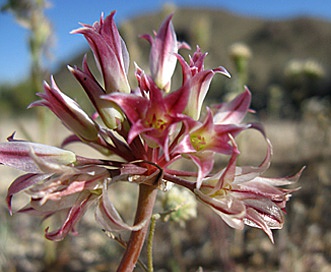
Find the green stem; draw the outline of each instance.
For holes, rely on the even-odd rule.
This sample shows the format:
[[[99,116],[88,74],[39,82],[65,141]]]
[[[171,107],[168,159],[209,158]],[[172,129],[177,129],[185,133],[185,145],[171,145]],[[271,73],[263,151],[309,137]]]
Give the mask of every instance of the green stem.
[[[153,266],[153,240],[155,231],[156,221],[156,220],[160,218],[160,214],[156,214],[151,217],[149,236],[148,235],[147,253],[148,262],[147,264],[148,268],[148,272],[152,272],[154,271]]]
[[[156,187],[143,184],[139,184],[139,193],[137,209],[135,219],[135,225],[143,221],[143,220],[147,220],[143,228],[137,231],[132,231],[126,250],[123,256],[120,264],[116,272],[132,272],[138,260],[149,226],[149,221],[152,215],[154,205],[157,194],[157,189]]]

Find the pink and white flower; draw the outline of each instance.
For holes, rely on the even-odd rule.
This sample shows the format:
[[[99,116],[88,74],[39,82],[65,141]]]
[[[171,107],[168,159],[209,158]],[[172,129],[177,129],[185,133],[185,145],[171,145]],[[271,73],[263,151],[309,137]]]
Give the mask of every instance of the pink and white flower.
[[[83,34],[91,48],[103,79],[103,87],[90,71],[85,56],[82,68],[69,67],[70,71],[82,86],[95,108],[96,114],[90,117],[77,103],[62,92],[51,77],[51,84],[44,83],[44,93],[37,94],[42,99],[33,103],[29,107],[42,106],[49,108],[73,134],[63,141],[63,147],[74,141],[79,141],[100,151],[103,155],[102,159],[85,158],[65,149],[41,144],[21,141],[9,137],[7,143],[0,143],[0,163],[27,172],[15,180],[8,189],[7,204],[12,213],[11,203],[14,195],[25,191],[30,197],[30,203],[18,211],[46,217],[59,213],[66,213],[66,218],[60,227],[53,230],[46,229],[46,238],[53,240],[61,240],[69,233],[76,233],[76,225],[88,208],[95,207],[96,220],[108,231],[130,230],[134,232],[144,228],[150,219],[150,214],[139,213],[137,221],[132,226],[126,223],[116,210],[108,193],[114,183],[119,182],[136,183],[155,190],[164,187],[163,183],[172,182],[193,192],[198,200],[209,206],[231,227],[242,229],[244,224],[260,228],[265,231],[273,242],[271,230],[283,227],[285,206],[294,189],[282,188],[296,182],[302,171],[291,177],[276,179],[261,176],[269,166],[271,158],[271,145],[266,137],[267,149],[266,159],[258,167],[238,166],[239,151],[234,138],[246,129],[256,129],[266,136],[261,125],[243,122],[246,115],[250,112],[251,93],[247,88],[230,102],[204,107],[203,103],[215,74],[230,75],[222,66],[212,69],[204,69],[205,54],[198,47],[187,63],[177,50],[188,47],[186,43],[178,43],[170,15],[164,22],[154,37],[147,35],[141,36],[151,43],[149,62],[151,74],[146,74],[137,64],[135,74],[139,86],[133,91],[128,82],[129,52],[116,26],[113,12],[91,26],[84,24],[72,33]],[[182,69],[183,81],[177,89],[171,89],[171,80],[178,60]],[[227,166],[219,171],[215,170],[215,158],[219,153],[230,157]],[[196,170],[190,171],[177,168],[174,163],[181,160],[190,162]],[[103,156],[117,155],[118,160]],[[140,203],[144,203],[144,199],[139,198]]]

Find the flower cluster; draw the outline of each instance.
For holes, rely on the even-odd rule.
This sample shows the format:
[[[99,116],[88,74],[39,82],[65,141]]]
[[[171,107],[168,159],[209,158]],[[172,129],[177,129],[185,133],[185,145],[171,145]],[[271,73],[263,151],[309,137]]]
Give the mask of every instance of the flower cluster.
[[[42,99],[33,103],[29,107],[42,106],[49,108],[74,135],[64,139],[62,148],[18,140],[11,136],[6,143],[0,143],[0,163],[28,172],[15,180],[8,189],[7,202],[11,213],[11,201],[14,194],[24,191],[32,197],[30,203],[19,211],[47,217],[59,212],[66,212],[67,216],[61,227],[51,231],[46,228],[46,238],[53,240],[61,240],[70,232],[76,233],[76,224],[91,205],[96,207],[96,219],[105,230],[112,231],[130,230],[135,232],[146,225],[150,218],[141,218],[132,225],[125,223],[116,209],[107,193],[115,182],[129,182],[151,187],[156,190],[164,188],[167,181],[186,188],[194,194],[198,200],[207,205],[232,227],[242,229],[245,224],[263,229],[272,240],[272,230],[281,228],[284,221],[283,214],[286,203],[293,189],[284,189],[283,186],[292,184],[299,178],[300,172],[292,177],[280,178],[266,178],[261,175],[269,167],[272,151],[271,146],[260,125],[252,123],[242,123],[250,108],[251,94],[247,87],[232,101],[208,107],[203,106],[212,79],[216,74],[231,77],[224,67],[204,69],[205,53],[198,47],[188,61],[179,53],[179,49],[189,49],[188,44],[177,41],[170,15],[163,23],[154,36],[142,35],[150,44],[150,75],[136,64],[135,73],[138,88],[132,89],[128,81],[129,54],[125,43],[121,37],[114,21],[115,12],[91,25],[84,24],[72,33],[83,34],[91,48],[103,80],[101,84],[93,75],[85,57],[81,68],[69,67],[70,71],[82,86],[97,112],[91,117],[73,100],[60,91],[54,79],[44,85],[44,92],[37,95]],[[260,166],[237,166],[239,151],[235,139],[238,134],[246,129],[257,129],[266,138],[267,154]],[[110,159],[95,159],[83,157],[65,149],[66,144],[80,142],[96,149]],[[177,61],[181,66],[182,82],[179,88],[172,89],[171,81]],[[228,155],[229,160],[225,169],[215,169],[216,154]],[[181,160],[192,164],[193,171],[178,169],[174,163]],[[118,155],[115,161],[111,155]]]

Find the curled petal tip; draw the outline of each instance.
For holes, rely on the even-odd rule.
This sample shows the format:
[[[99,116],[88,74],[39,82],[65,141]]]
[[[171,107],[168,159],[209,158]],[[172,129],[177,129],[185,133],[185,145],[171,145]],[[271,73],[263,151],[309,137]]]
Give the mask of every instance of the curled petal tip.
[[[216,71],[220,73],[229,78],[231,78],[231,74],[229,73],[227,69],[222,66],[220,66],[214,70],[216,70]]]
[[[178,42],[178,49],[184,49],[191,50],[191,47],[188,43],[184,42]]]

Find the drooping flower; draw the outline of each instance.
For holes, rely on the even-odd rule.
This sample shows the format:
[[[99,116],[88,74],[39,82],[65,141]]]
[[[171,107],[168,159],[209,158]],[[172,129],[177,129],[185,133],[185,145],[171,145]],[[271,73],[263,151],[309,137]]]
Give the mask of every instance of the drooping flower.
[[[130,165],[126,166],[122,166],[120,170],[116,169],[108,169],[107,165],[111,166],[111,162],[105,162],[98,160],[77,157],[72,152],[50,146],[26,142],[13,141],[6,143],[0,143],[0,163],[12,167],[29,172],[29,173],[19,177],[10,185],[7,195],[7,202],[10,212],[12,212],[11,200],[13,196],[23,191],[32,197],[30,203],[17,212],[20,212],[47,217],[56,213],[66,213],[66,218],[61,227],[50,232],[48,227],[44,236],[51,240],[61,240],[70,232],[74,234],[76,233],[75,227],[88,208],[93,204],[97,204],[96,215],[98,220],[103,227],[109,231],[132,230],[136,230],[142,227],[145,221],[143,221],[136,225],[131,226],[124,222],[112,205],[107,194],[107,185],[122,179],[126,180],[133,172],[136,175],[142,175],[146,173],[146,169],[139,166]],[[111,224],[104,222],[113,222]]]
[[[239,152],[234,142],[234,151],[227,167],[216,174],[202,180],[201,187],[194,190],[198,200],[206,204],[230,226],[237,229],[243,229],[244,224],[254,227],[261,228],[269,237],[272,242],[274,242],[271,229],[281,229],[284,222],[284,216],[285,206],[291,195],[296,189],[288,189],[281,187],[294,184],[299,178],[303,169],[293,176],[282,178],[271,178],[260,176],[269,168],[272,150],[269,143],[266,157],[259,167],[254,167],[249,166],[243,167],[237,167],[236,165]]]

